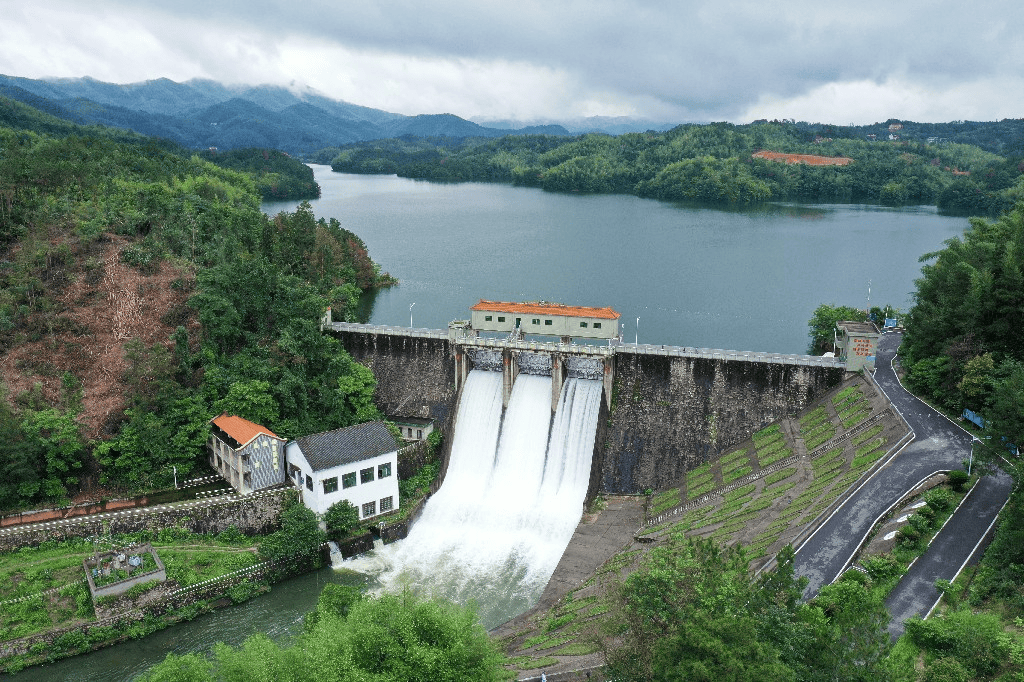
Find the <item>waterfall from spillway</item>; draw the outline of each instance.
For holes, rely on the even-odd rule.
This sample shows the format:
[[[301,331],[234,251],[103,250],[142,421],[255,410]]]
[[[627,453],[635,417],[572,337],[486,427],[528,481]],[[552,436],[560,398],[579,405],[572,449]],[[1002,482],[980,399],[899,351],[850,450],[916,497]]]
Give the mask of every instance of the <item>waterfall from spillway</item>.
[[[484,626],[492,627],[530,608],[542,593],[580,519],[588,485],[602,388],[601,382],[570,378],[564,385],[554,420],[550,410],[551,377],[520,375],[515,382],[509,405],[502,421],[502,373],[473,370],[463,389],[448,470],[443,487],[430,499],[406,540],[381,548],[369,562],[379,563],[380,580],[389,592],[407,587],[461,603],[475,602]],[[371,569],[358,563],[353,568]]]

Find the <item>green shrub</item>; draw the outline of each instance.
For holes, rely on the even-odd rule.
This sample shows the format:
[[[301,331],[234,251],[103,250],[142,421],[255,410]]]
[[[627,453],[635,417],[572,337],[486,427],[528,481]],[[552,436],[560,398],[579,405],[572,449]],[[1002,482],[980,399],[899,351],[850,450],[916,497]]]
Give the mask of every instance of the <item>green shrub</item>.
[[[259,594],[262,590],[262,586],[249,580],[244,580],[227,589],[227,596],[231,599],[232,603],[236,604],[244,602]]]
[[[964,470],[951,470],[947,476],[947,481],[952,489],[957,492],[961,492],[968,481],[969,481],[970,477]]]
[[[749,466],[742,466],[740,467],[728,472],[723,472],[723,482],[728,483],[751,473],[753,469]]]
[[[870,556],[862,560],[861,564],[873,581],[879,583],[883,583],[901,576],[905,571],[905,567],[899,562],[891,556]]]
[[[53,645],[59,651],[78,651],[87,647],[88,643],[86,635],[78,629],[61,635],[54,640]]]
[[[784,459],[792,455],[792,451],[788,447],[784,447],[759,457],[759,464],[763,467],[767,466]]]
[[[918,542],[921,537],[921,532],[917,527],[908,523],[898,531],[897,538],[900,543],[906,545],[912,545]]]
[[[935,488],[923,494],[923,499],[938,512],[944,512],[952,509],[956,503],[956,499],[953,493],[949,489],[943,488]]]
[[[552,632],[559,629],[572,622],[576,617],[577,613],[573,612],[553,619],[549,621],[546,628],[545,632]]]
[[[916,644],[938,656],[948,656],[954,658],[975,677],[989,677],[995,675],[1008,659],[1010,644],[1003,631],[1003,626],[998,616],[988,613],[976,614],[968,610],[955,610],[941,617],[934,617],[924,620],[913,618],[905,622],[906,631]]]
[[[234,525],[228,525],[230,526],[217,535],[216,539],[221,542],[228,544],[238,544],[246,541],[247,539],[245,535]]]
[[[944,657],[935,660],[926,668],[922,682],[969,682],[971,675],[967,669],[954,658],[950,657]]]

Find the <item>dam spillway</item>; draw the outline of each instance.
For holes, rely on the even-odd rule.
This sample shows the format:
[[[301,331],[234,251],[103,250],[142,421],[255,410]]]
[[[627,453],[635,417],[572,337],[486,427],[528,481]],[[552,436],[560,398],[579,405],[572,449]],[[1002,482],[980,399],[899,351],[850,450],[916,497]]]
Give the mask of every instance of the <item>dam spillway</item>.
[[[462,603],[476,602],[484,626],[493,627],[530,608],[541,595],[579,521],[587,491],[602,391],[601,381],[571,378],[563,385],[557,409],[551,417],[549,378],[522,374],[516,381],[507,409],[502,410],[502,373],[472,370],[462,390],[448,470],[443,486],[428,502],[406,541],[383,547],[373,558],[355,561],[353,568],[376,571],[385,589],[395,592],[406,587]]]
[[[690,469],[723,452],[768,423],[800,411],[823,392],[841,383],[846,372],[845,362],[838,358],[702,348],[621,343],[608,346],[536,342],[452,336],[451,330],[416,329],[324,321],[324,331],[338,339],[355,360],[369,367],[378,381],[374,399],[385,414],[430,417],[447,434],[452,434],[459,394],[469,372],[486,366],[503,375],[508,398],[519,375],[533,373],[534,355],[547,354],[552,408],[560,397],[561,382],[589,363],[602,369],[606,416],[600,419],[589,494],[635,494],[672,485]],[[443,455],[447,462],[452,438],[447,438]]]

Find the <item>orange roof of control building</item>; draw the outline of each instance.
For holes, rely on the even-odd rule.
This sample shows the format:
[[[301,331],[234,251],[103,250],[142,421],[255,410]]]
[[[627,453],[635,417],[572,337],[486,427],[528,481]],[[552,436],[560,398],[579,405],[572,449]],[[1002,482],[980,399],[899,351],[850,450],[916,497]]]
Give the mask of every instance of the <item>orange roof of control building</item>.
[[[482,299],[477,303],[470,310],[527,314],[554,315],[569,317],[581,317],[603,319],[617,319],[622,316],[610,307],[599,308],[580,306],[569,306],[555,303],[541,302],[528,302],[522,303],[491,301]]]
[[[269,429],[240,417],[224,413],[214,419],[213,424],[226,434],[243,446],[247,444],[259,435],[264,434],[271,436],[279,440],[283,440]]]

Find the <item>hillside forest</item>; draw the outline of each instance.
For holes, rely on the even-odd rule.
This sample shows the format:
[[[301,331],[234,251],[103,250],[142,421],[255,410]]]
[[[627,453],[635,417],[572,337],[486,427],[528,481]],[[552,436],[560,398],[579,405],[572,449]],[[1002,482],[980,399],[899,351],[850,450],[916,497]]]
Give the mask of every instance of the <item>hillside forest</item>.
[[[976,215],[998,215],[1024,196],[1024,157],[1019,149],[1007,158],[968,144],[823,136],[814,129],[792,123],[762,122],[746,125],[722,123],[678,126],[665,132],[630,133],[618,136],[591,134],[571,138],[539,135],[509,136],[497,139],[401,138],[354,143],[322,151],[312,158],[347,173],[394,173],[406,177],[445,181],[478,181],[505,182],[563,192],[620,193],[671,201],[740,205],[766,201],[805,201],[823,203],[867,203],[887,205],[936,205],[944,211]],[[834,162],[791,163],[754,156],[760,151],[826,157]]]
[[[226,411],[257,421],[286,438],[344,426],[378,417],[373,401],[374,377],[317,327],[328,305],[338,317],[352,319],[362,293],[393,283],[370,258],[362,241],[335,221],[317,220],[306,203],[294,213],[267,217],[260,210],[261,193],[256,175],[219,166],[167,143],[118,131],[72,126],[14,102],[2,102],[3,121],[19,121],[0,128],[0,340],[4,360],[0,370],[6,394],[0,404],[3,455],[0,510],[65,503],[80,490],[130,492],[169,486],[173,475],[185,476],[200,463],[211,417]],[[279,159],[276,152],[232,155],[226,165],[255,158],[261,163]]]

